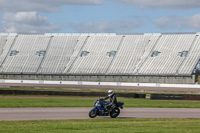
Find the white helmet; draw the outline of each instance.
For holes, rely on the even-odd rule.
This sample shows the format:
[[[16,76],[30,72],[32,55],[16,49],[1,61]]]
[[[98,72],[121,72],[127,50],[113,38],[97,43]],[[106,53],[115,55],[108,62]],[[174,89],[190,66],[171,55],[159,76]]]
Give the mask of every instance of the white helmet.
[[[113,95],[114,93],[114,91],[113,90],[109,90],[108,93],[108,95],[109,97]]]

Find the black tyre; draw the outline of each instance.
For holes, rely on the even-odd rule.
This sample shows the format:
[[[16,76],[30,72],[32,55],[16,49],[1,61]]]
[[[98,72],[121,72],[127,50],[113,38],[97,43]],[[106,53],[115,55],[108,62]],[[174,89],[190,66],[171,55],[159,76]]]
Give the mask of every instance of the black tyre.
[[[89,117],[91,118],[95,118],[97,115],[96,111],[97,112],[98,111],[91,109],[89,113]]]
[[[120,109],[118,108],[114,108],[110,113],[110,117],[112,118],[116,118],[120,113]]]

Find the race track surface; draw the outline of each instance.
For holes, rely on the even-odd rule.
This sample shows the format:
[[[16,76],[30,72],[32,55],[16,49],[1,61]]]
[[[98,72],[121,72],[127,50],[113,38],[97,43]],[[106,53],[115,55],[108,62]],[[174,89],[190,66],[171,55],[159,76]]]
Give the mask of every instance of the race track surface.
[[[90,111],[91,107],[83,107],[79,108],[0,108],[0,120],[12,121],[15,120],[52,120],[71,119],[90,119],[88,116],[88,112]],[[121,112],[121,113],[118,118],[200,118],[200,109],[180,108],[124,108]],[[97,117],[94,119],[110,119],[110,117],[108,116],[105,116],[101,117]]]

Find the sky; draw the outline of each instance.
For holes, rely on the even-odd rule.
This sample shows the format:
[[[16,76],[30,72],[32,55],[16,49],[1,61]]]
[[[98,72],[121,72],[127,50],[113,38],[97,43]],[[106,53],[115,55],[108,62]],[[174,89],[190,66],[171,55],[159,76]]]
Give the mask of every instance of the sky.
[[[200,0],[0,0],[0,32],[3,33],[158,33],[191,32],[200,32]]]

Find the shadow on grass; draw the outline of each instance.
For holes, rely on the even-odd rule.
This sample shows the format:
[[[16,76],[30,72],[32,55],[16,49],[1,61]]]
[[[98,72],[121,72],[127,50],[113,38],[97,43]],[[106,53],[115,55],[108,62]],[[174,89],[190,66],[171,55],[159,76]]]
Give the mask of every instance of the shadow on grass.
[[[137,118],[135,117],[122,117],[112,118],[109,116],[99,116],[93,119],[126,119]],[[91,119],[92,119],[92,118],[91,117]]]

